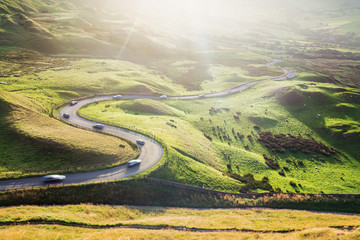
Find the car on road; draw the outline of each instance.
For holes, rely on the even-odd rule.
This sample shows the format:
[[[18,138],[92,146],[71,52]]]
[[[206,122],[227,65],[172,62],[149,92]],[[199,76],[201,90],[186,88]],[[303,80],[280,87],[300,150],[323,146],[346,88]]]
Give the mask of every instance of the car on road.
[[[139,165],[140,164],[142,160],[138,159],[134,159],[136,160],[131,160],[127,163],[127,167],[132,167],[136,165]]]
[[[97,124],[93,125],[93,128],[98,129],[103,129],[104,127],[104,125],[102,124]]]
[[[68,113],[64,113],[63,116],[65,118],[70,118],[70,114]]]
[[[199,94],[201,95],[197,95],[202,98],[203,97],[205,97],[205,94]]]
[[[227,90],[226,93],[231,93],[231,90]]]
[[[160,97],[161,99],[165,99],[169,96],[163,95],[161,95]]]
[[[113,99],[118,100],[120,100],[122,97],[122,95],[115,95],[114,97],[113,95]]]
[[[71,101],[70,104],[70,106],[73,106],[77,104],[79,102],[77,101]]]
[[[140,139],[136,140],[136,143],[140,145],[145,145],[145,141],[144,141]]]
[[[54,174],[52,175],[47,175],[42,177],[43,181],[48,182],[52,182],[61,181],[66,179],[66,176],[64,175],[58,175]]]

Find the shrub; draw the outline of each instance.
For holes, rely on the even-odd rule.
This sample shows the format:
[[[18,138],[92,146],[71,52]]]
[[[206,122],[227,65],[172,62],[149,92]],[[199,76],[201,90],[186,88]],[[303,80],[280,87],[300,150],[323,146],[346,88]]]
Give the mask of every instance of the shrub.
[[[296,187],[297,186],[295,182],[292,181],[291,180],[289,184],[293,187]]]
[[[213,140],[211,136],[207,135],[208,134],[204,133],[204,136],[211,141]]]
[[[276,161],[269,157],[265,154],[263,154],[264,160],[265,158],[265,162],[270,168],[274,169],[278,169],[280,167],[278,163]]]
[[[281,169],[278,173],[280,174],[278,175],[285,176],[285,173],[283,169]]]

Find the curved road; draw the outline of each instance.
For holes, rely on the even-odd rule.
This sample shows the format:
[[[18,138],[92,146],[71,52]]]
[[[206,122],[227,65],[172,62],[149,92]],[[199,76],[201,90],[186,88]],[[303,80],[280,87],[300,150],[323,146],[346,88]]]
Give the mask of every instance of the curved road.
[[[125,165],[103,170],[88,172],[70,174],[66,174],[66,179],[60,183],[53,183],[53,185],[59,184],[64,185],[70,184],[89,183],[121,179],[135,175],[145,171],[153,167],[161,160],[163,153],[163,147],[158,143],[150,138],[129,130],[104,124],[104,128],[98,131],[109,133],[129,140],[135,143],[137,139],[141,139],[145,141],[145,145],[142,146],[138,145],[140,149],[140,154],[139,158],[143,162],[139,165],[129,168]],[[67,105],[59,111],[59,116],[73,124],[86,129],[93,129],[94,122],[83,118],[77,115],[77,111],[82,107],[91,103],[109,100],[113,100],[113,96],[98,96],[82,100],[81,100],[74,106]],[[213,93],[196,95],[171,97],[142,96],[138,95],[123,95],[121,100],[144,99],[152,99],[156,100],[173,99],[177,99],[179,100],[218,97],[224,96],[240,92],[264,80],[258,80],[225,91]],[[0,191],[4,191],[18,189],[47,186],[50,183],[44,183],[42,177],[35,177],[33,178],[14,179],[10,180],[0,181]],[[294,78],[298,75],[292,71],[279,67],[281,69],[285,72],[284,76],[265,79],[268,80],[282,80]],[[70,118],[67,119],[62,117],[64,113],[70,113]],[[280,62],[280,60],[275,60],[273,64],[273,65]]]

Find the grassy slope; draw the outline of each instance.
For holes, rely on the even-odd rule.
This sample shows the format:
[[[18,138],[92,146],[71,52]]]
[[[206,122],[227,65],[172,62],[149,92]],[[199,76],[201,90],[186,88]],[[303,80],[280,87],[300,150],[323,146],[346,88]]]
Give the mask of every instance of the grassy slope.
[[[140,100],[122,102],[118,101],[110,103],[108,102],[103,102],[91,105],[87,108],[80,110],[81,114],[88,115],[97,119],[102,119],[105,114],[108,118],[105,119],[115,124],[120,123],[123,125],[139,128],[150,131],[157,136],[161,137],[170,147],[169,151],[171,162],[164,167],[172,170],[167,173],[167,179],[193,184],[215,189],[225,189],[229,191],[236,191],[240,185],[233,180],[223,176],[219,170],[223,170],[224,163],[221,159],[217,150],[208,141],[201,132],[195,129],[186,121],[181,120],[182,116],[186,116],[184,112],[176,110],[178,116],[163,115],[167,113],[173,115],[172,112],[168,112],[167,109],[174,109],[162,103],[158,104],[157,101]],[[143,114],[139,110],[144,110],[143,105],[147,106],[147,113]],[[163,113],[159,115],[150,112]],[[119,109],[123,106],[125,106],[124,110]],[[158,109],[162,106],[167,106],[162,109]],[[140,106],[138,102],[144,102]],[[129,108],[133,110],[125,112]],[[135,115],[140,112],[142,115]]]
[[[150,95],[153,91],[174,93],[181,88],[172,84],[170,80],[161,78],[151,70],[126,62],[106,60],[88,60],[76,61],[71,64],[56,63],[52,66],[52,61],[59,61],[47,57],[39,56],[30,53],[31,64],[26,58],[28,53],[12,52],[5,52],[11,60],[10,56],[22,56],[23,60],[11,64],[5,61],[0,63],[5,76],[1,80],[11,85],[1,85],[1,96],[3,108],[1,122],[4,129],[9,129],[10,135],[3,130],[1,140],[2,144],[1,161],[1,177],[16,177],[48,172],[77,170],[77,171],[109,166],[122,163],[136,155],[136,149],[125,141],[112,137],[105,136],[71,127],[48,117],[55,105],[71,99],[96,93],[115,92],[121,92],[126,91],[132,93],[146,92]],[[103,142],[104,146],[99,147],[98,141]],[[95,134],[98,140],[93,141]],[[25,137],[18,138],[19,134]],[[118,146],[124,145],[125,149]],[[19,152],[18,149],[25,149]]]
[[[283,82],[264,82],[244,92],[223,98],[186,101],[165,101],[169,106],[185,113],[182,117],[168,116],[161,116],[154,114],[144,114],[136,115],[131,112],[127,113],[117,107],[117,103],[111,103],[109,108],[104,107],[109,103],[101,103],[82,110],[83,113],[97,118],[113,122],[119,122],[126,125],[131,123],[136,124],[136,127],[150,130],[165,140],[172,147],[182,150],[181,152],[170,151],[171,160],[168,165],[156,175],[164,178],[207,187],[209,175],[204,168],[195,171],[186,164],[180,164],[189,155],[198,161],[225,171],[226,164],[230,164],[233,172],[241,174],[252,173],[258,181],[265,176],[270,177],[270,183],[275,187],[280,187],[283,191],[318,192],[322,191],[326,193],[358,193],[359,185],[359,165],[357,152],[354,146],[348,144],[346,139],[338,139],[323,131],[324,118],[328,116],[338,116],[336,105],[342,101],[331,90],[334,86],[324,83],[316,86],[308,85],[301,81]],[[285,177],[279,175],[277,171],[269,169],[265,164],[262,154],[274,155],[261,143],[254,140],[249,141],[246,137],[241,141],[235,140],[231,133],[232,129],[246,136],[251,135],[256,140],[257,136],[254,125],[260,126],[262,130],[269,130],[275,133],[290,133],[296,136],[309,134],[317,140],[334,147],[342,152],[331,157],[323,157],[316,154],[290,153],[274,154],[281,167],[289,167]],[[313,96],[313,99],[306,99],[307,111],[299,112],[298,107],[281,104],[278,99],[282,94],[300,88],[303,94]],[[224,128],[231,137],[230,146],[227,141],[222,141],[215,137],[211,129],[212,126]],[[231,112],[223,111],[212,116],[208,115],[211,107],[218,108],[229,107]],[[291,180],[303,186],[294,188],[289,185]],[[349,117],[357,119],[357,111],[347,113]],[[205,133],[212,136],[214,140],[211,142],[201,134]],[[239,122],[232,117],[237,112],[241,112]],[[298,160],[304,161],[304,166],[293,165]],[[228,181],[227,178],[212,176],[219,181]],[[198,175],[208,175],[202,182]],[[295,159],[291,163],[285,162],[286,158]],[[205,149],[214,149],[217,154],[212,153]],[[217,164],[220,168],[212,164],[214,157]],[[170,127],[168,123],[172,123],[178,128]],[[324,92],[316,98],[319,91]],[[223,157],[225,153],[230,159]],[[244,147],[249,145],[249,151]],[[316,119],[317,114],[322,116]],[[234,185],[232,189],[239,188]],[[300,86],[306,86],[304,90]],[[316,172],[318,167],[320,172]]]
[[[3,130],[0,135],[1,147],[0,155],[1,169],[0,178],[17,177],[36,174],[44,174],[50,172],[80,171],[103,167],[115,164],[120,164],[136,156],[137,150],[135,146],[117,138],[99,134],[75,128],[64,124],[57,120],[50,118],[42,112],[38,111],[32,101],[22,95],[10,93],[1,92],[0,91],[1,114],[0,123]],[[101,148],[93,140],[95,136],[103,143]],[[123,144],[124,148],[118,146]]]

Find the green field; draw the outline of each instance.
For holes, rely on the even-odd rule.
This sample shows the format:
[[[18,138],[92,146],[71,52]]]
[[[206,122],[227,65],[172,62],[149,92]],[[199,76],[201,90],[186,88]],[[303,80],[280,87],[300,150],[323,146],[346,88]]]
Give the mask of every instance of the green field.
[[[267,177],[274,190],[278,188],[285,192],[328,193],[356,193],[359,188],[359,156],[356,146],[349,143],[359,138],[358,126],[359,112],[357,103],[347,103],[346,94],[357,94],[359,90],[351,88],[339,89],[330,84],[304,82],[301,75],[298,80],[263,82],[244,92],[223,98],[203,99],[189,101],[179,100],[169,100],[158,102],[151,100],[139,100],[123,102],[104,102],[90,105],[81,110],[81,114],[104,121],[126,125],[134,125],[138,128],[150,131],[165,140],[171,148],[169,162],[156,176],[166,179],[219,190],[240,191],[239,185],[245,185],[226,176],[227,171],[241,175],[252,173],[257,181]],[[294,136],[302,135],[306,140],[312,138],[336,149],[337,153],[329,156],[316,152],[301,152],[294,153],[288,150],[283,153],[276,153],[257,140],[261,131],[270,131],[274,134],[290,134]],[[266,165],[263,154],[272,156],[281,166],[274,170]],[[351,110],[338,111],[350,104]],[[242,139],[237,138],[238,134],[245,135]],[[295,182],[297,186],[291,186],[289,182]],[[211,137],[212,141],[206,138],[204,134]],[[278,174],[282,170],[285,176]],[[261,129],[254,129],[256,125]],[[348,131],[349,125],[353,127]],[[210,114],[211,109],[216,109]]]

